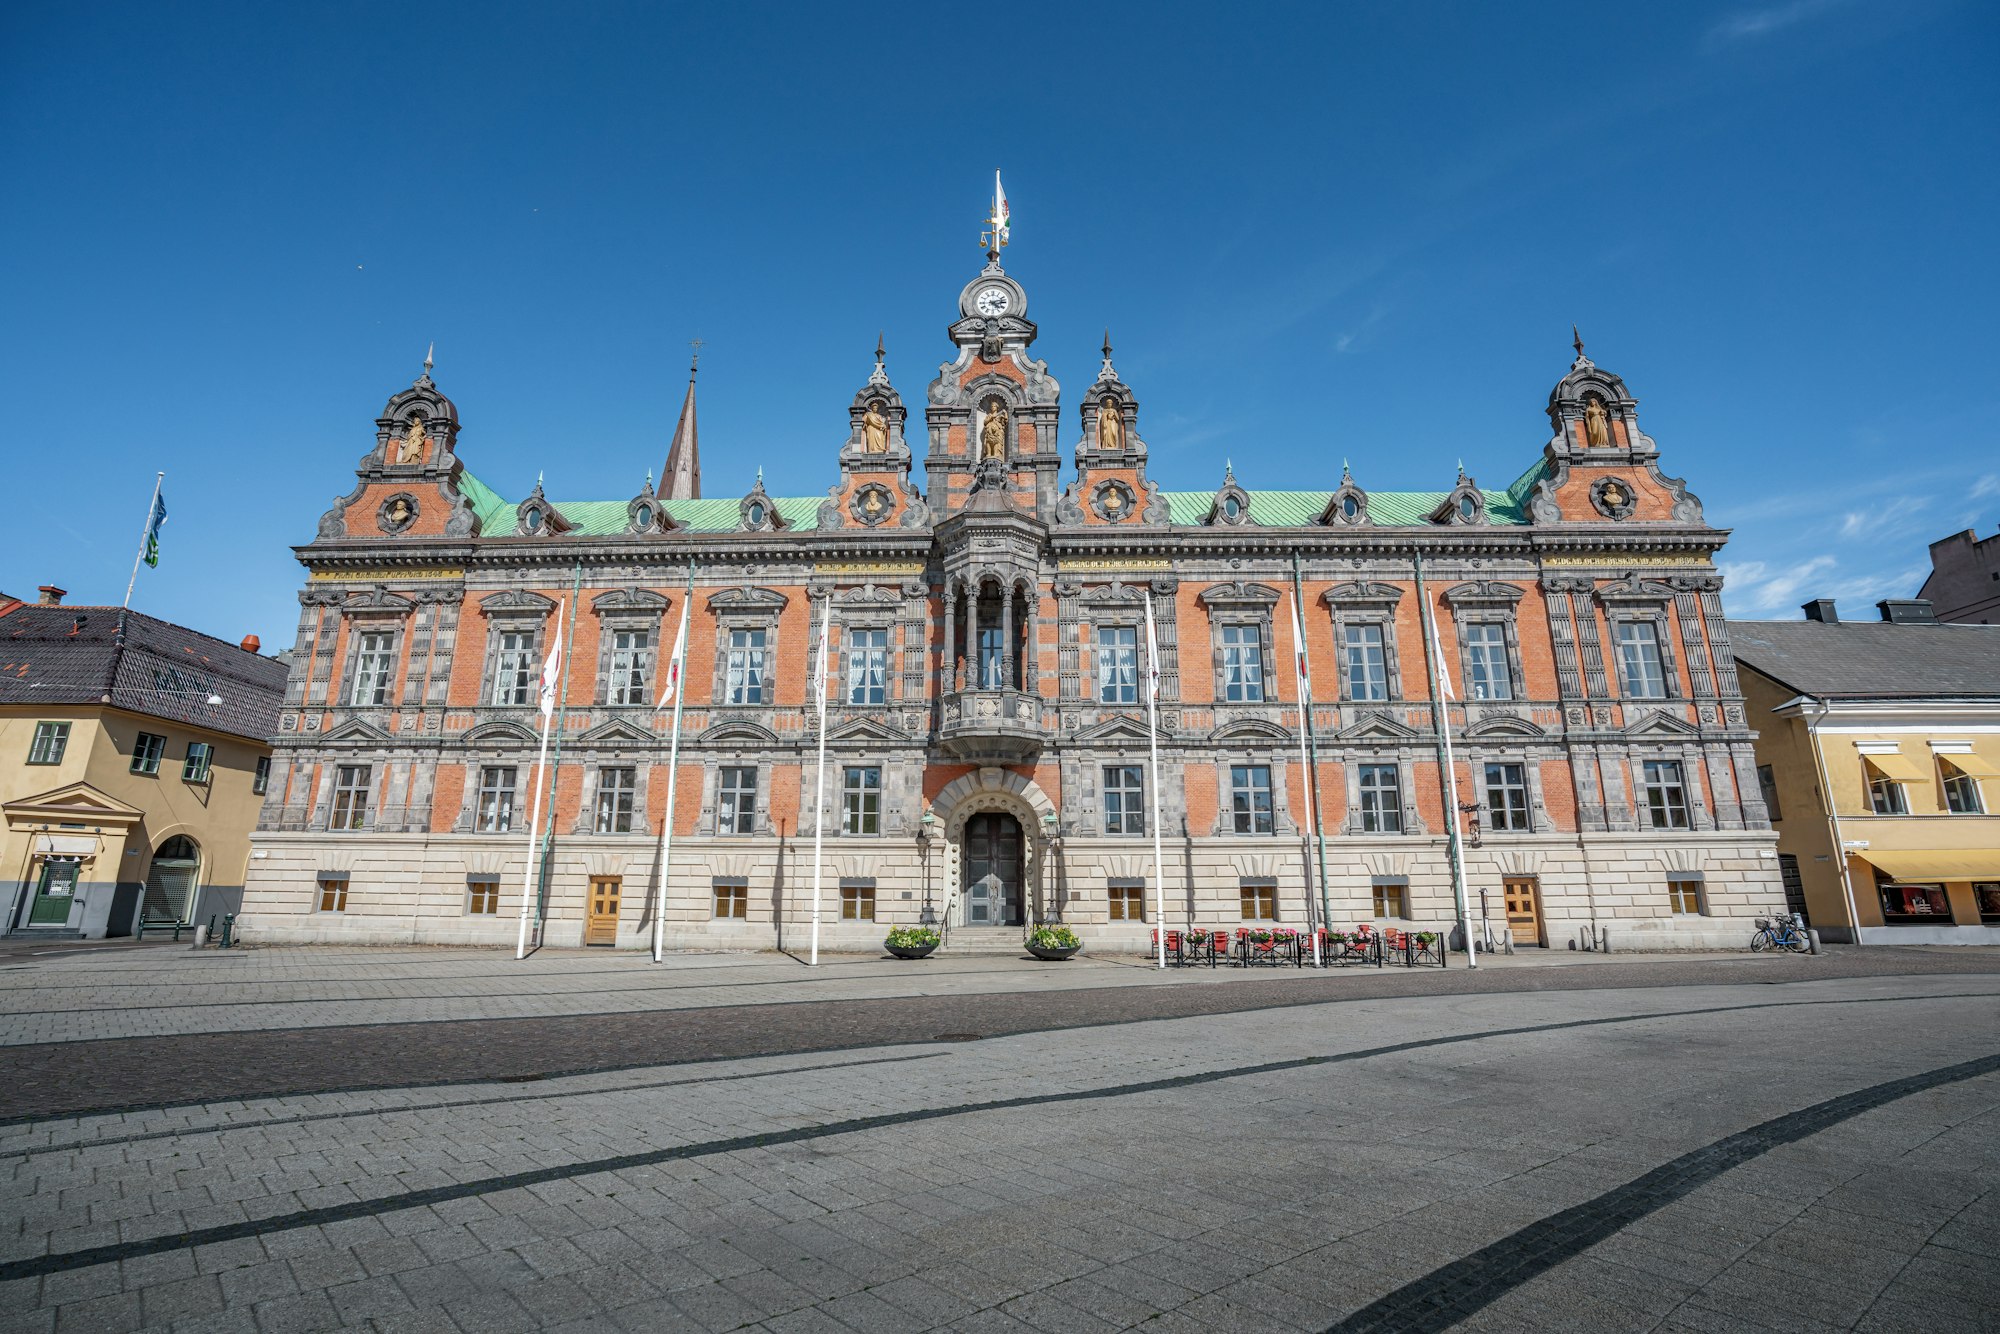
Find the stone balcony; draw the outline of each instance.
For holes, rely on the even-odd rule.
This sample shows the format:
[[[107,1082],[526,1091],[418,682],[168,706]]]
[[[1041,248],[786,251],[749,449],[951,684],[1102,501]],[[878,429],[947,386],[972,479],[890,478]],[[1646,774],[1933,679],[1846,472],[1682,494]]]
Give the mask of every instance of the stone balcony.
[[[961,760],[1015,762],[1029,758],[1043,746],[1042,702],[1035,695],[1009,688],[978,689],[970,688],[947,693],[941,701],[939,743],[946,752]]]

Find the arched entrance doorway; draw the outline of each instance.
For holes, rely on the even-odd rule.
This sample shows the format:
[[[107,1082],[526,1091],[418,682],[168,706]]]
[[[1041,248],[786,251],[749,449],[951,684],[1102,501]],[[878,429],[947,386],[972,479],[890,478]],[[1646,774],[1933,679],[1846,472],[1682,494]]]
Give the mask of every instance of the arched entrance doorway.
[[[965,888],[963,924],[969,926],[1024,926],[1026,852],[1021,824],[1013,815],[1002,811],[986,811],[968,818],[962,838],[962,861]]]
[[[192,906],[200,865],[199,845],[187,835],[176,835],[166,840],[154,853],[145,888],[144,915],[147,920],[170,919],[179,922],[186,922]]]

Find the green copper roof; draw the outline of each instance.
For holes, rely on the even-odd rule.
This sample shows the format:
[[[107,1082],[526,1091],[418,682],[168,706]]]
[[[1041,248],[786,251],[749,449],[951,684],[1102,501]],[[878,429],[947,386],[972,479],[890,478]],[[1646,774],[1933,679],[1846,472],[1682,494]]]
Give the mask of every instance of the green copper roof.
[[[1330,490],[1251,490],[1251,512],[1259,527],[1314,526],[1336,492]],[[1377,526],[1422,526],[1449,497],[1450,491],[1370,491],[1369,513]],[[740,527],[741,499],[711,498],[660,502],[677,523],[694,533],[734,532]],[[627,531],[629,501],[553,501],[554,508],[583,536],[611,536]],[[1482,490],[1489,522],[1517,526],[1528,522],[1526,503],[1535,485],[1547,475],[1546,459],[1540,459],[1504,490]],[[487,532],[512,533],[515,507],[466,470],[458,482]],[[1196,526],[1206,522],[1215,495],[1213,491],[1162,491],[1174,525]],[[770,498],[788,530],[816,530],[820,496]]]

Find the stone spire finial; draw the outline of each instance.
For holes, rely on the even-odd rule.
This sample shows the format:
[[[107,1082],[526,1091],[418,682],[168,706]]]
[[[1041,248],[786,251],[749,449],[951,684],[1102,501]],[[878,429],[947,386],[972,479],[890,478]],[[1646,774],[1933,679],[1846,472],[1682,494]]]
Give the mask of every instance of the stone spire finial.
[[[885,341],[882,333],[878,331],[878,343],[875,352],[875,365],[870,374],[868,382],[871,386],[888,386],[889,382],[885,366]]]
[[[1112,362],[1112,346],[1110,342],[1107,327],[1104,334],[1102,349],[1103,362],[1097,378],[1098,382],[1116,382],[1118,378]]]
[[[433,340],[430,344],[423,362],[421,374],[414,383],[414,387],[428,387],[432,385],[431,371],[434,365],[434,356],[435,344]]]
[[[1584,343],[1574,322],[1572,326],[1573,338],[1573,346],[1577,355],[1572,367],[1573,370],[1589,366],[1593,364],[1586,355],[1584,349]]]
[[[698,338],[690,341],[695,353],[691,360],[689,382],[680,416],[661,477],[661,496],[665,499],[700,499],[700,478],[696,413],[695,382],[699,351],[704,341]]]

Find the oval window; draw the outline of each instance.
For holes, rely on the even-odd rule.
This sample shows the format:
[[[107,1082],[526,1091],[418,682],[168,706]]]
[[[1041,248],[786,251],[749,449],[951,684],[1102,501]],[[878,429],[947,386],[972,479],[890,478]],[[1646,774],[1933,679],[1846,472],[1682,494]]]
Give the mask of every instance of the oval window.
[[[1224,513],[1228,518],[1233,520],[1240,516],[1241,506],[1237,497],[1230,496],[1225,499],[1224,506]]]
[[[1350,520],[1357,517],[1359,513],[1359,506],[1355,496],[1349,495],[1343,499],[1342,510],[1343,516]]]
[[[1472,496],[1465,496],[1460,499],[1459,509],[1462,516],[1469,520],[1475,517],[1477,506]]]
[[[762,503],[753,503],[748,510],[747,516],[749,524],[753,526],[761,526],[765,518],[765,510]]]
[[[640,506],[635,511],[634,518],[636,526],[641,529],[652,527],[653,517],[650,507]]]
[[[526,520],[526,525],[529,532],[539,532],[542,528],[544,516],[539,509],[529,510]]]

